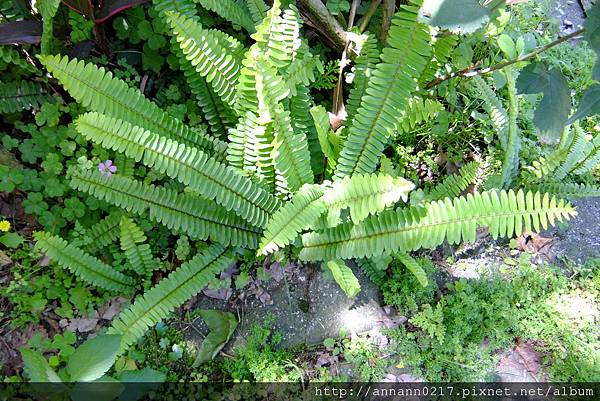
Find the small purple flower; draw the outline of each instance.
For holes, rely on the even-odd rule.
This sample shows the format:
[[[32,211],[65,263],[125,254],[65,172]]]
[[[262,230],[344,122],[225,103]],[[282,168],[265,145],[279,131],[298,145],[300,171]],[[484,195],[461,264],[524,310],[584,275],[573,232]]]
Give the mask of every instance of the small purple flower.
[[[111,175],[117,171],[117,167],[112,164],[114,163],[110,160],[106,160],[104,163],[100,163],[98,166],[100,173],[101,177],[102,176],[106,175],[107,180]]]

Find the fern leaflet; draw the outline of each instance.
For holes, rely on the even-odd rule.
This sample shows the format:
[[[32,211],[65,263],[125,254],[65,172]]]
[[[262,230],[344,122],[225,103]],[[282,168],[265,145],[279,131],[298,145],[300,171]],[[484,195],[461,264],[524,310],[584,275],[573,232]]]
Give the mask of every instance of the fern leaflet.
[[[134,271],[139,274],[143,275],[154,270],[156,264],[153,258],[149,245],[146,243],[147,239],[143,232],[131,219],[126,216],[123,216],[120,225],[120,241],[121,249],[124,251],[128,261]]]

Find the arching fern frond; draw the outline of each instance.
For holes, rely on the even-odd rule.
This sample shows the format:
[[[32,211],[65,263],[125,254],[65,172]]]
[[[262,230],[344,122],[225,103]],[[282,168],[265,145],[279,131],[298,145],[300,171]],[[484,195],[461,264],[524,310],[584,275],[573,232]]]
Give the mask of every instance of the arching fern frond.
[[[497,133],[499,141],[503,150],[506,150],[507,146],[509,120],[508,113],[504,107],[501,100],[490,86],[485,81],[481,76],[474,76],[471,80],[473,92],[477,97],[483,101],[483,107],[490,117],[492,124]]]
[[[349,93],[346,107],[347,117],[347,121],[352,122],[360,105],[362,97],[364,96],[368,82],[376,66],[380,60],[377,38],[373,35],[368,35],[361,48],[360,54],[355,58],[353,86]]]
[[[266,16],[269,9],[267,5],[265,4],[264,0],[245,0],[246,5],[251,15],[255,25],[261,23]]]
[[[143,231],[127,216],[123,216],[120,223],[120,245],[126,256],[129,263],[135,272],[141,275],[150,272],[155,268],[157,263],[154,260],[149,245],[146,243],[147,239]]]
[[[172,190],[143,183],[118,175],[114,175],[108,180],[100,176],[98,172],[89,172],[84,174],[73,175],[71,179],[71,186],[76,189],[90,194],[97,198],[136,214],[141,215],[147,211],[150,219],[167,227],[187,234],[197,240],[206,240],[210,238],[213,241],[252,249],[256,248],[261,230],[250,225],[232,213],[228,213],[225,209],[210,201],[199,197],[186,194],[180,194]]]
[[[204,29],[200,23],[194,18],[188,18],[176,12],[168,11],[165,16],[179,44],[188,61],[194,66],[197,73],[204,77],[223,101],[231,105],[235,104],[235,89],[241,65],[235,54],[230,53],[228,48],[220,45],[211,31]]]
[[[109,116],[125,120],[132,124],[141,126],[156,134],[177,140],[179,142],[198,147],[211,154],[223,156],[227,146],[224,143],[205,134],[191,129],[181,122],[163,111],[154,103],[147,99],[139,90],[129,87],[126,82],[114,77],[112,73],[101,67],[75,59],[69,60],[67,56],[48,56],[39,56],[41,62],[77,101],[87,108]]]
[[[408,193],[414,189],[414,184],[400,177],[395,178],[387,175],[374,173],[372,174],[357,174],[334,182],[331,188],[327,190],[323,197],[323,201],[329,213],[338,213],[342,209],[349,208],[351,220],[355,223],[362,221],[368,216],[376,213],[398,202],[400,199],[407,200]]]
[[[356,263],[365,275],[376,285],[381,286],[385,280],[386,274],[386,270],[388,266],[391,261],[391,255],[386,257],[372,258],[364,258],[356,259]]]
[[[586,142],[585,151],[585,158],[581,159],[577,162],[572,170],[573,173],[579,175],[583,175],[587,173],[596,167],[600,162],[600,135],[596,135],[592,140]]]
[[[348,223],[321,232],[304,234],[302,238],[303,246],[299,257],[306,261],[329,260],[337,258],[371,257],[426,248],[433,249],[447,240],[451,245],[462,241],[471,242],[475,240],[478,227],[488,227],[493,238],[509,237],[534,230],[539,233],[540,227],[547,229],[548,223],[553,226],[556,220],[569,219],[577,214],[570,204],[547,194],[502,191],[485,192],[452,199],[448,198],[427,204],[423,207],[411,207],[404,209],[386,211],[371,217],[356,225]]]
[[[101,288],[125,294],[129,293],[135,283],[132,278],[125,275],[115,270],[94,257],[86,253],[81,249],[69,244],[61,238],[45,232],[37,232],[33,235],[36,241],[36,248],[43,252],[49,257],[57,262],[59,265],[68,269],[82,280]]]
[[[254,22],[248,10],[239,3],[233,0],[194,0],[202,5],[206,9],[214,12],[224,19],[231,22],[235,25],[242,27],[251,33],[255,31]]]
[[[428,99],[424,99],[417,97],[412,97],[408,102],[405,109],[402,112],[401,120],[399,124],[398,131],[407,133],[418,125],[435,118],[444,108],[442,104],[436,100]]]
[[[93,252],[114,242],[118,238],[120,231],[120,223],[122,214],[118,212],[113,212],[107,216],[102,220],[88,229],[86,234],[86,238],[89,239],[89,245],[85,246],[88,252]]]
[[[176,179],[196,192],[232,211],[253,224],[262,227],[266,223],[268,216],[276,210],[279,205],[276,199],[233,167],[224,165],[209,157],[199,150],[165,138],[123,121],[95,113],[88,113],[79,117],[76,122],[76,129],[88,139],[106,148],[125,153],[129,157],[141,162],[147,166]]]
[[[507,81],[508,96],[509,100],[507,138],[504,159],[503,158],[500,188],[506,189],[510,187],[519,170],[520,161],[521,137],[520,131],[517,122],[519,107],[517,96],[516,84],[512,68],[510,67],[504,70]]]
[[[308,145],[308,149],[310,154],[311,166],[314,175],[319,175],[323,173],[324,157],[319,140],[317,131],[314,120],[307,111],[311,109],[311,102],[309,86],[299,85],[295,94],[290,100],[289,106],[293,129],[295,133],[300,134],[305,133]]]
[[[266,255],[286,246],[293,242],[301,231],[310,227],[312,223],[318,219],[326,210],[325,205],[321,199],[324,192],[322,187],[315,185],[306,185],[294,194],[292,200],[286,203],[272,216],[267,225],[260,243],[258,252]]]
[[[0,113],[12,113],[31,108],[33,107],[38,108],[44,103],[53,101],[53,99],[46,88],[40,84],[35,82],[22,80],[20,83],[15,82],[7,83],[0,83]]]
[[[127,348],[144,335],[148,329],[165,318],[179,306],[202,290],[214,276],[228,267],[233,261],[233,256],[231,251],[221,245],[216,244],[209,247],[203,253],[196,256],[190,261],[184,264],[166,278],[162,280],[155,286],[136,299],[132,305],[117,316],[107,334],[117,334],[122,335],[120,353],[124,352]]]
[[[595,197],[600,196],[600,187],[588,184],[568,183],[560,182],[551,182],[537,185],[527,186],[526,190],[545,192],[551,193],[558,197],[568,199],[575,199],[589,197]]]
[[[404,252],[398,252],[396,255],[397,259],[413,274],[422,287],[426,287],[428,284],[428,279],[426,273],[418,262],[418,261],[413,258],[408,254]]]
[[[446,197],[457,197],[471,185],[477,176],[479,165],[475,162],[470,162],[460,168],[458,172],[447,177],[440,183],[430,190],[425,199],[433,201],[436,200],[440,200]]]
[[[435,78],[437,72],[445,65],[459,41],[459,36],[454,34],[443,32],[442,36],[437,37],[433,45],[433,56],[434,56],[425,68],[419,79],[419,85],[422,86]]]
[[[381,61],[374,70],[356,115],[348,132],[348,137],[336,167],[335,176],[338,179],[358,173],[370,173],[375,170],[388,139],[398,130],[398,110],[404,109],[412,92],[416,89],[416,82],[428,61],[431,54],[429,28],[416,21],[421,0],[413,1],[413,5],[406,6],[393,18],[388,40],[389,47],[385,48],[381,56]]]
[[[51,49],[53,36],[53,28],[54,18],[58,9],[60,4],[60,0],[39,0],[36,4],[42,18],[43,26],[42,31],[42,35],[40,44],[41,48],[41,53],[46,54],[51,53]]]

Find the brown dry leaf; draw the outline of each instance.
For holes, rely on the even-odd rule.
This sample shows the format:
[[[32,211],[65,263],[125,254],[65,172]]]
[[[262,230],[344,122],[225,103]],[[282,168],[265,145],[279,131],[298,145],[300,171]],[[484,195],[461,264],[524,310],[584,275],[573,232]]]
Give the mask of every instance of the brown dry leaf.
[[[524,233],[516,239],[516,245],[519,250],[532,253],[540,253],[548,256],[550,251],[553,240],[552,238],[547,238],[535,233]]]
[[[542,371],[542,356],[535,348],[537,344],[535,341],[519,342],[516,347],[509,351],[507,355],[502,356],[497,364],[496,371],[503,381],[514,382],[522,381],[525,382],[534,382],[547,379],[546,373]]]
[[[120,312],[124,305],[128,300],[122,297],[116,297],[108,301],[108,303],[99,308],[97,312],[101,319],[111,320]]]
[[[4,252],[0,251],[0,268],[2,268],[12,264],[12,261]]]
[[[79,331],[81,333],[89,332],[94,330],[97,324],[99,319],[95,317],[90,318],[75,318],[71,320],[67,328],[67,330],[75,331]]]

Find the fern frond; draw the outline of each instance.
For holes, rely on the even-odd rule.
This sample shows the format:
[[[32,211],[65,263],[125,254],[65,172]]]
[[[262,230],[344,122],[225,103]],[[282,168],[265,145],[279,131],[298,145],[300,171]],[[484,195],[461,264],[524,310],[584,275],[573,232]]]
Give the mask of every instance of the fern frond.
[[[152,4],[154,8],[161,18],[165,18],[165,13],[169,11],[175,11],[178,13],[187,17],[192,17],[197,14],[196,5],[192,0],[152,0]]]
[[[440,183],[433,187],[426,196],[426,200],[439,200],[448,197],[452,198],[457,197],[471,185],[477,176],[477,174],[479,167],[478,163],[474,162],[470,162],[460,168],[458,172],[447,177]]]
[[[485,192],[452,199],[448,198],[426,204],[424,207],[411,207],[404,209],[386,211],[371,217],[356,225],[349,223],[320,232],[304,234],[302,238],[303,247],[299,255],[302,260],[308,261],[370,257],[390,254],[396,252],[406,252],[424,248],[433,249],[447,240],[451,245],[462,241],[471,242],[475,240],[478,226],[488,227],[493,238],[520,235],[524,230],[529,232],[547,228],[548,223],[553,226],[556,220],[569,219],[577,214],[569,203],[547,194],[520,191],[516,194],[512,191],[502,191]]]
[[[342,260],[330,260],[326,262],[326,264],[336,282],[344,292],[348,298],[352,298],[360,292],[361,287],[359,282],[351,268]]]
[[[124,252],[130,265],[136,273],[143,275],[154,270],[156,264],[153,259],[149,245],[146,243],[147,239],[144,233],[131,219],[126,216],[123,216],[120,223],[120,242],[121,248]]]
[[[219,244],[215,244],[206,249],[203,253],[196,256],[190,261],[184,264],[166,278],[162,280],[155,286],[136,299],[132,305],[116,317],[107,333],[122,335],[120,353],[124,351],[131,345],[145,334],[148,329],[165,318],[179,306],[202,290],[214,276],[229,266],[233,261],[233,256],[231,251]]]
[[[75,189],[88,193],[99,199],[120,207],[131,213],[142,215],[147,211],[150,219],[164,225],[170,229],[185,233],[196,240],[206,240],[210,238],[213,241],[252,249],[256,248],[261,230],[248,224],[238,217],[213,202],[199,197],[186,194],[180,194],[172,190],[143,183],[118,175],[113,175],[107,180],[99,175],[99,172],[88,172],[84,174],[73,175],[71,179],[71,186]]]
[[[326,210],[325,205],[321,199],[324,193],[324,189],[316,185],[306,185],[294,194],[292,200],[284,204],[278,211],[273,214],[266,227],[259,245],[258,252],[265,255],[276,251],[292,243],[301,231],[311,226]]]
[[[324,168],[323,164],[324,158],[321,148],[316,127],[313,119],[307,111],[311,109],[311,104],[310,91],[308,86],[300,85],[297,89],[296,93],[290,100],[289,106],[293,129],[296,134],[305,134],[309,150],[312,170],[315,176],[323,173]]]
[[[93,252],[114,242],[118,238],[120,231],[120,223],[122,214],[117,212],[110,214],[101,221],[88,229],[86,237],[91,241],[86,247],[87,252]]]
[[[407,200],[408,193],[414,189],[414,184],[400,177],[396,178],[382,174],[357,174],[350,177],[346,177],[333,183],[332,187],[326,191],[323,197],[323,201],[329,213],[339,213],[340,209],[349,208],[351,220],[355,223],[360,222],[370,215],[374,214],[398,202],[400,199]]]
[[[356,263],[366,276],[376,285],[381,286],[386,278],[386,271],[390,262],[391,262],[392,258],[390,255],[385,257],[367,258],[356,259]]]
[[[272,126],[268,125],[263,125],[258,121],[258,117],[249,110],[244,117],[240,119],[236,127],[229,131],[229,143],[227,159],[230,166],[235,167],[241,170],[249,173],[259,178],[266,188],[273,192],[275,187],[275,165],[273,159],[273,140],[274,136]]]
[[[245,2],[255,24],[260,24],[266,16],[269,9],[267,5],[265,4],[264,0],[246,0]]]
[[[418,125],[435,118],[444,108],[442,104],[436,100],[428,99],[424,99],[417,97],[412,97],[408,102],[405,109],[402,112],[402,116],[398,128],[398,132],[409,132]]]
[[[520,159],[519,155],[521,147],[521,136],[517,121],[519,109],[515,80],[512,69],[510,67],[504,70],[507,80],[507,84],[509,101],[508,118],[507,139],[505,153],[502,165],[502,170],[500,188],[506,189],[510,187],[519,170]]]
[[[197,73],[203,76],[225,103],[232,105],[235,103],[235,90],[240,69],[239,61],[234,54],[230,53],[228,47],[220,46],[217,39],[211,31],[204,29],[200,23],[194,18],[188,18],[175,12],[168,11],[165,16],[179,44],[188,61],[194,66]]]
[[[578,161],[572,170],[573,173],[579,175],[583,175],[587,173],[596,167],[600,162],[600,135],[596,135],[591,141],[587,141],[586,146],[585,152],[586,154],[585,158],[578,160]]]
[[[368,82],[376,66],[380,60],[377,38],[373,35],[369,35],[363,44],[360,53],[355,60],[353,86],[349,93],[346,107],[347,117],[347,121],[352,122],[360,105],[366,90]]]
[[[408,254],[404,252],[400,252],[396,254],[397,259],[412,273],[421,285],[422,287],[426,287],[428,284],[428,279],[426,273],[418,262],[418,261],[413,258]]]
[[[226,149],[226,144],[201,132],[191,129],[181,122],[163,111],[154,103],[147,99],[139,90],[129,87],[126,82],[114,77],[112,73],[101,67],[75,59],[70,60],[67,56],[62,57],[46,55],[38,57],[42,63],[76,100],[88,109],[116,118],[122,119],[134,125],[141,126],[156,134],[177,140],[179,142],[198,147],[211,154],[223,156]]]
[[[132,278],[125,275],[115,270],[98,259],[86,253],[79,248],[69,244],[61,238],[45,232],[37,232],[33,235],[36,241],[36,248],[43,252],[49,257],[57,262],[59,265],[68,269],[82,280],[87,282],[95,286],[109,290],[126,294],[130,292],[135,283]]]
[[[497,133],[499,141],[503,150],[506,150],[507,146],[509,122],[508,114],[500,99],[494,91],[485,81],[481,76],[474,76],[471,81],[474,94],[483,101],[483,107],[490,117],[493,126]]]
[[[569,183],[559,182],[549,183],[545,183],[526,187],[527,190],[551,193],[558,197],[566,199],[575,199],[589,197],[595,197],[600,196],[600,187],[588,184]]]
[[[44,102],[51,102],[54,100],[45,87],[38,83],[24,80],[19,83],[15,82],[7,83],[0,83],[0,113],[12,113],[31,108],[39,108]]]
[[[459,40],[459,36],[454,34],[449,34],[445,31],[442,37],[437,37],[433,45],[433,56],[434,56],[425,68],[419,79],[419,85],[422,86],[435,78],[436,74],[446,63],[450,57]]]
[[[79,117],[76,122],[76,129],[88,139],[106,148],[125,153],[126,155],[179,181],[198,193],[232,211],[253,224],[262,227],[266,223],[268,216],[276,210],[279,205],[276,199],[233,167],[226,166],[211,158],[198,149],[186,146],[170,139],[165,138],[123,121],[95,113],[88,113]]]
[[[348,137],[336,167],[335,176],[338,179],[358,173],[370,173],[375,170],[387,141],[398,130],[398,110],[404,109],[412,92],[416,89],[416,81],[419,77],[431,55],[429,28],[417,21],[421,0],[412,1],[412,5],[406,6],[393,18],[388,40],[389,47],[385,48],[381,56],[381,61],[374,70],[356,115],[348,132]]]
[[[323,64],[318,56],[315,56],[310,53],[310,49],[306,43],[302,42],[298,55],[290,64],[285,71],[285,82],[290,92],[291,96],[295,97],[301,89],[308,91],[310,86],[316,79],[315,72],[323,73]]]
[[[193,0],[199,3],[206,9],[214,12],[224,19],[238,26],[242,27],[252,34],[255,31],[254,22],[248,10],[239,3],[233,0]]]
[[[42,31],[42,35],[40,45],[42,54],[47,54],[51,52],[51,48],[53,36],[53,26],[54,18],[60,4],[60,0],[39,0],[36,4],[42,18],[43,26]]]

